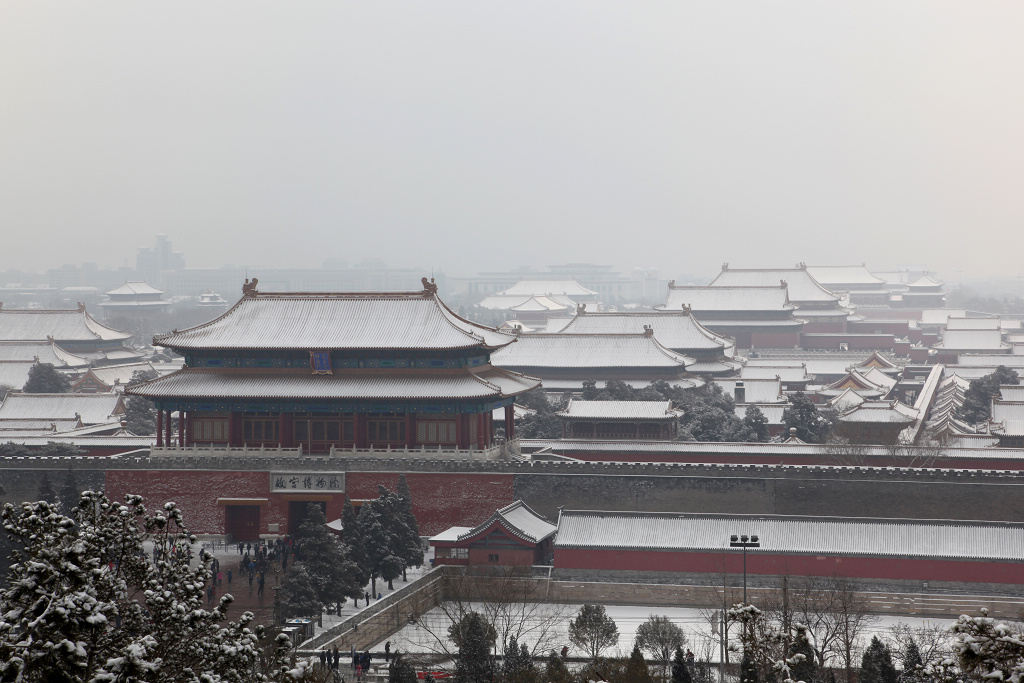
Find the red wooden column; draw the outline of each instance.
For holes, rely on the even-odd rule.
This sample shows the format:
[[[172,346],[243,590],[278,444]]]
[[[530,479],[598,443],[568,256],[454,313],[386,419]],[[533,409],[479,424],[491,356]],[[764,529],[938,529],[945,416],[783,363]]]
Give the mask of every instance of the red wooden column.
[[[468,425],[466,419],[467,415],[462,413],[457,415],[456,422],[456,448],[462,450],[466,449],[468,446]]]
[[[473,418],[477,420],[477,444],[479,449],[483,450],[487,446],[486,429],[486,413],[480,413]]]
[[[178,411],[179,416],[178,433],[178,447],[184,447],[185,443],[186,415],[186,411]]]
[[[355,418],[355,442],[356,448],[364,449],[368,447],[368,438],[367,413],[356,413]]]
[[[235,412],[233,411],[229,413],[228,420],[228,447],[234,446],[237,444],[236,425],[236,421]]]
[[[172,411],[168,410],[167,409],[165,419],[165,442],[168,446],[172,446]]]
[[[413,414],[410,412],[406,412],[405,417],[405,425],[406,447],[410,449],[414,448],[416,444],[415,425]]]
[[[515,437],[514,432],[514,406],[511,404],[505,407],[505,425],[506,439],[511,440]]]
[[[156,445],[158,447],[163,447],[163,410],[157,410],[157,421],[156,438],[157,436]]]
[[[287,421],[286,414],[282,411],[279,415],[279,423],[278,427],[279,431],[279,446],[283,448],[289,446],[289,437],[287,431]]]

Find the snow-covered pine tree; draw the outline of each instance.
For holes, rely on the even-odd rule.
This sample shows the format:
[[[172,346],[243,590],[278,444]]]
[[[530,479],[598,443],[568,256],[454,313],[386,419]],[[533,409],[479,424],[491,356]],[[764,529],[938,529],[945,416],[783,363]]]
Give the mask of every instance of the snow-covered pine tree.
[[[398,503],[398,510],[404,523],[401,545],[403,562],[402,576],[403,581],[407,581],[407,567],[419,567],[423,564],[424,558],[423,548],[417,522],[413,513],[412,496],[405,474],[401,473],[399,477],[397,489]]]
[[[69,516],[61,515],[53,504],[43,501],[3,506],[2,524],[17,546],[9,571],[8,587],[0,592],[0,679],[32,683],[106,681],[237,683],[270,680],[263,672],[275,671],[273,680],[296,680],[302,671],[284,669],[272,657],[265,670],[259,667],[261,627],[252,627],[253,614],[246,612],[237,623],[222,623],[232,598],[226,594],[212,610],[203,609],[205,585],[210,581],[208,558],[201,556],[198,566],[193,566],[183,548],[195,541],[186,528],[176,504],[168,503],[156,514],[148,514],[139,496],[127,496],[124,503],[112,503],[101,493],[86,491]],[[159,559],[154,562],[144,542],[150,542]]]

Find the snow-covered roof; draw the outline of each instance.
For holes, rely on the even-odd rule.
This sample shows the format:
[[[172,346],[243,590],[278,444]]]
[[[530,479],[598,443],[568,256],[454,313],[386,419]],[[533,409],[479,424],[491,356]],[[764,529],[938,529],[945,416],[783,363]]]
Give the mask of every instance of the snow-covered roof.
[[[780,269],[739,269],[729,268],[727,263],[716,278],[709,285],[713,287],[775,287],[783,280],[787,285],[789,301],[797,304],[805,302],[839,302],[839,296],[825,288],[811,277],[806,268]]]
[[[10,310],[0,308],[0,340],[13,341],[45,340],[52,339],[58,342],[65,341],[122,341],[131,338],[131,334],[120,332],[99,323],[88,314],[83,307],[73,310]]]
[[[454,542],[458,540],[459,536],[472,529],[472,527],[457,526],[453,526],[438,534],[429,538],[429,542]]]
[[[942,340],[931,347],[938,350],[971,351],[1006,350],[1006,353],[1011,349],[1010,345],[1002,341],[1001,331],[997,329],[979,330],[953,330],[947,329],[943,334]]]
[[[561,303],[546,296],[532,296],[523,303],[510,307],[510,310],[523,313],[528,312],[547,312],[554,311],[563,312],[572,306]]]
[[[588,313],[583,311],[560,332],[564,334],[633,334],[642,333],[645,328],[653,329],[654,337],[664,346],[678,351],[717,349],[731,353],[735,346],[733,341],[712,332],[698,322],[689,312],[633,313]]]
[[[574,279],[523,279],[507,289],[497,293],[500,295],[511,296],[561,295],[568,297],[587,298],[597,297],[597,293],[581,285]]]
[[[116,385],[127,385],[136,371],[146,372],[155,370],[151,363],[145,362],[120,365],[102,366],[89,369],[85,375],[76,384],[81,384],[86,377],[91,376],[101,383],[107,386],[112,387]]]
[[[1024,402],[1024,385],[1000,385],[999,389],[1000,393],[1000,397],[1003,401],[1018,402]]]
[[[560,514],[555,548],[574,548],[735,552],[729,545],[731,535],[741,533],[759,535],[761,545],[757,553],[937,558],[1021,562],[1024,557],[1024,525],[998,522],[817,517],[582,511],[564,511]]]
[[[784,382],[803,382],[810,381],[812,378],[807,372],[805,367],[801,364],[800,366],[757,366],[745,365],[740,371],[740,379],[772,379],[777,378]]]
[[[548,310],[559,312],[575,308],[577,303],[565,296],[560,294],[540,295],[511,295],[495,294],[486,297],[476,305],[480,307],[495,310],[538,311],[543,310],[539,302],[543,301]]]
[[[571,399],[565,409],[556,413],[561,417],[587,419],[641,419],[660,420],[676,418],[682,415],[682,411],[673,409],[671,401],[590,401]]]
[[[748,407],[757,407],[765,417],[769,425],[778,426],[784,425],[783,414],[788,405],[785,403],[761,403],[752,402],[735,404],[734,413],[741,419],[745,418]]]
[[[0,341],[0,362],[7,361],[32,361],[37,360],[41,363],[48,363],[58,367],[83,367],[89,364],[88,360],[62,349],[51,340],[43,341]]]
[[[496,368],[487,368],[479,371],[467,369],[451,373],[439,373],[426,370],[390,370],[385,373],[353,370],[337,370],[331,375],[312,375],[308,371],[288,372],[272,371],[237,373],[205,369],[184,369],[127,389],[127,394],[158,398],[170,397],[193,398],[208,397],[231,398],[348,399],[368,399],[499,398],[513,396],[539,386],[540,380]]]
[[[940,287],[944,284],[925,274],[906,285],[910,288],[935,288]]]
[[[652,336],[645,334],[592,335],[559,333],[522,335],[516,343],[494,352],[490,360],[495,366],[509,368],[629,368],[633,367],[656,368],[667,368],[676,367],[681,370],[694,363],[693,359],[667,349]]]
[[[720,386],[728,396],[734,397],[737,384],[742,385],[745,397],[743,402],[763,404],[786,403],[786,398],[782,395],[781,380],[776,377],[762,379],[740,378],[715,378],[714,383]]]
[[[828,405],[838,413],[846,412],[864,403],[866,399],[851,388],[846,388],[840,393],[828,401]]]
[[[883,401],[867,400],[858,405],[853,407],[838,417],[839,422],[852,423],[868,423],[913,424],[918,417],[918,411],[897,401]]]
[[[113,417],[124,413],[124,406],[121,395],[114,393],[76,394],[47,394],[11,393],[0,406],[0,420],[15,419],[51,419],[60,418],[69,419],[79,415],[84,425],[108,422]]]
[[[113,290],[105,293],[109,296],[123,296],[146,295],[162,295],[164,292],[144,282],[134,281],[128,281]]]
[[[515,341],[514,337],[459,317],[440,301],[432,287],[421,292],[403,293],[312,293],[276,294],[254,293],[245,296],[228,311],[208,323],[154,338],[154,344],[177,349],[439,349],[499,348]]]
[[[996,317],[961,317],[951,316],[947,319],[946,328],[947,333],[952,330],[997,330],[1002,329],[1001,320]]]
[[[1024,368],[1024,355],[1004,354],[959,354],[957,366],[951,365],[947,367],[955,369],[962,366],[992,366],[997,367],[1000,365],[1010,368]]]
[[[2,361],[0,364],[0,386],[16,389],[21,389],[28,380],[31,369],[35,363],[32,361]]]
[[[870,273],[864,264],[856,266],[807,266],[806,270],[811,277],[823,286],[830,289],[834,286],[839,287],[849,285],[875,285],[882,286],[886,281]]]
[[[498,510],[487,520],[481,524],[461,534],[457,540],[462,541],[467,540],[483,532],[495,522],[500,522],[505,529],[517,536],[531,543],[539,543],[556,532],[557,527],[535,512],[520,499],[511,504]]]
[[[676,286],[670,282],[665,304],[658,306],[658,310],[678,311],[688,306],[698,317],[701,312],[738,311],[760,312],[765,311],[790,311],[796,308],[789,303],[786,287],[780,284],[765,287],[685,286]]]
[[[967,313],[966,309],[949,309],[944,308],[940,309],[923,309],[920,325],[925,326],[945,326],[949,317],[966,317]]]

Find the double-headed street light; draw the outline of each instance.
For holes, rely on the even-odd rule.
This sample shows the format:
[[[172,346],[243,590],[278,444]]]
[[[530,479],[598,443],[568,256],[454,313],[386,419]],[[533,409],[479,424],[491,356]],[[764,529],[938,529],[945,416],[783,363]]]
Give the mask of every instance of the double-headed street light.
[[[746,568],[746,552],[747,548],[756,548],[760,547],[759,536],[755,535],[750,536],[744,535],[731,535],[730,540],[730,547],[743,547],[743,604],[747,605],[747,591]]]

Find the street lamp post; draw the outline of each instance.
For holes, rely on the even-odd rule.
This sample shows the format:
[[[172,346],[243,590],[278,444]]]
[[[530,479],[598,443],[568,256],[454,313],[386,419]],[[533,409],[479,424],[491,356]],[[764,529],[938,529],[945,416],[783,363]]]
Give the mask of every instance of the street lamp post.
[[[755,535],[750,536],[744,535],[730,535],[730,547],[741,547],[743,550],[743,602],[745,606],[747,603],[746,553],[747,548],[756,548],[760,547],[759,536]]]

